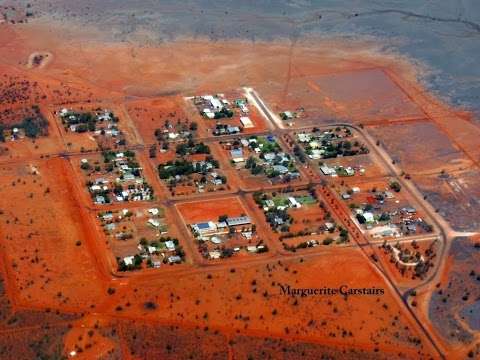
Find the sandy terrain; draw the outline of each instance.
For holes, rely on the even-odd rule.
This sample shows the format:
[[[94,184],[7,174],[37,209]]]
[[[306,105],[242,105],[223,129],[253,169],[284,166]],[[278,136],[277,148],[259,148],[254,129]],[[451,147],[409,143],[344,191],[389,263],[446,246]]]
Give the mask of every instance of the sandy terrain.
[[[285,256],[275,245],[269,253],[254,259],[241,258],[213,265],[201,263],[184,223],[217,219],[219,215],[251,214],[263,235],[268,232],[244,190],[238,189],[241,180],[232,168],[227,175],[233,176],[230,194],[196,194],[194,198],[174,199],[157,176],[156,165],[170,156],[168,152],[149,159],[149,146],[155,142],[154,130],[165,124],[165,118],[197,120],[199,137],[210,136],[205,123],[185,105],[183,97],[252,85],[275,112],[305,108],[293,128],[344,121],[374,129],[373,136],[382,138],[384,148],[414,177],[438,171],[448,162],[450,171],[469,166],[473,172],[478,170],[478,128],[463,114],[435,101],[415,82],[418,68],[367,43],[326,39],[297,41],[293,52],[290,42],[209,41],[204,39],[187,39],[150,46],[136,46],[131,43],[107,42],[96,30],[61,27],[52,35],[51,24],[30,23],[20,25],[0,24],[2,82],[0,95],[9,100],[3,106],[30,106],[34,104],[48,110],[49,132],[47,137],[3,144],[0,160],[1,259],[6,293],[14,310],[56,311],[80,317],[67,323],[62,318],[46,333],[57,340],[47,352],[69,354],[74,350],[80,359],[101,356],[107,358],[172,357],[197,351],[206,358],[278,358],[284,347],[294,359],[303,351],[308,359],[317,351],[328,356],[375,358],[437,358],[466,347],[453,347],[428,323],[427,298],[415,315],[394,284],[403,280],[382,271],[382,258],[377,265],[367,241],[352,221],[345,205],[338,202],[328,186],[321,195],[330,211],[351,232],[352,246],[323,248],[319,251]],[[185,246],[189,263],[125,276],[113,273],[115,260],[96,224],[97,208],[93,207],[76,168],[82,147],[98,157],[97,144],[86,136],[72,136],[61,130],[52,112],[63,106],[98,106],[117,111],[132,145],[155,192],[159,204],[169,209],[168,221],[179,225],[175,232]],[[347,287],[384,289],[383,295],[291,297],[281,293],[280,283],[297,288]],[[0,341],[9,347],[16,333],[24,334],[9,354],[21,354],[31,324],[23,324],[0,334]],[[420,157],[411,156],[409,136],[426,145],[425,132],[434,131],[433,146],[420,146]],[[28,68],[29,57],[39,49],[52,55],[44,66]],[[385,169],[373,167],[371,178],[358,185],[366,187],[384,181]],[[306,165],[301,170],[306,179],[319,185],[323,180]],[[262,117],[260,130],[271,129],[285,135]],[[313,210],[298,216],[314,219],[324,214]],[[395,121],[409,124],[399,131],[389,130]],[[211,145],[215,155],[221,154],[217,144]],[[475,180],[461,184],[474,189]]]

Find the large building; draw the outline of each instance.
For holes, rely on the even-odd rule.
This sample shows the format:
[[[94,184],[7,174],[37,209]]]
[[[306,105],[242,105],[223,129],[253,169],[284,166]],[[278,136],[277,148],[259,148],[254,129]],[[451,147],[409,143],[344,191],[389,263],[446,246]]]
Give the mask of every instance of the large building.
[[[231,217],[226,219],[226,222],[229,227],[234,226],[238,226],[247,225],[251,224],[251,220],[250,217],[246,216],[242,216],[238,217]]]
[[[207,222],[198,223],[193,225],[192,224],[192,229],[200,235],[203,236],[215,234],[217,231],[217,227],[215,223],[211,221]]]

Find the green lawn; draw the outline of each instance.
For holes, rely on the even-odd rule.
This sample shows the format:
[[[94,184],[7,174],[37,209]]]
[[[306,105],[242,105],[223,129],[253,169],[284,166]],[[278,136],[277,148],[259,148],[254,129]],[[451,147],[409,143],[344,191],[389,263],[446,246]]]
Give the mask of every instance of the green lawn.
[[[308,205],[315,204],[317,201],[310,195],[307,195],[303,196],[295,197],[295,198],[300,204],[304,205]]]
[[[289,204],[288,198],[286,197],[281,196],[277,196],[272,199],[276,207],[281,206],[285,206]]]

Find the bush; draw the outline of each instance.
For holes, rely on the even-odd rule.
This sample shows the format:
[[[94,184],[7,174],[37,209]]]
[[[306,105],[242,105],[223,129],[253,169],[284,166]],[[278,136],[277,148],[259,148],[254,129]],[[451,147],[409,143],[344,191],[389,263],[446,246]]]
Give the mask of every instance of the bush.
[[[328,237],[329,238],[324,239],[322,242],[323,245],[330,245],[334,240],[332,238]]]
[[[361,224],[365,224],[366,220],[364,216],[361,214],[357,214],[356,217],[359,223]]]
[[[394,181],[390,183],[390,188],[396,192],[400,192],[401,190],[401,185],[396,181]]]

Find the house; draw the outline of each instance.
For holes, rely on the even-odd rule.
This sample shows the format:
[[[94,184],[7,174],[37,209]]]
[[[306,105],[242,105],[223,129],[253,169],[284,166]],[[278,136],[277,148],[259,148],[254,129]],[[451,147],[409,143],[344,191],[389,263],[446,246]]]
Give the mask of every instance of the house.
[[[165,247],[166,245],[167,250],[172,251],[176,250],[175,249],[175,245],[173,241],[169,240],[165,242]]]
[[[123,176],[123,180],[126,181],[131,181],[135,180],[135,176],[133,174],[129,173],[125,173]]]
[[[330,222],[326,222],[325,225],[325,229],[326,227],[327,231],[329,231],[335,228],[335,224]]]
[[[238,133],[240,132],[240,128],[236,126],[229,126],[227,127],[227,131],[229,134],[233,134]]]
[[[283,120],[288,120],[293,119],[293,113],[290,111],[284,111],[286,112],[282,112],[280,115]]]
[[[316,160],[322,158],[322,156],[324,152],[324,150],[314,149],[310,152],[312,153],[307,156],[311,159],[312,159]]]
[[[334,168],[330,167],[327,165],[323,165],[319,167],[321,168],[320,169],[323,174],[327,176],[332,176],[336,174],[336,170]]]
[[[241,117],[240,116],[240,121],[243,127],[246,128],[253,128],[254,126],[250,118],[245,116]]]
[[[148,221],[148,225],[149,224],[154,227],[157,228],[160,226],[160,222],[158,220],[154,219],[149,219]]]
[[[264,157],[265,161],[270,162],[271,162],[276,158],[276,154],[272,153],[267,153],[263,155],[265,156]]]
[[[95,179],[95,184],[108,184],[109,181],[103,178],[99,178]]]
[[[311,138],[311,134],[301,133],[297,135],[299,142],[304,143],[310,142]]]
[[[395,197],[393,193],[389,191],[385,191],[384,194],[387,199],[391,199],[395,198]]]
[[[172,140],[174,140],[178,138],[179,136],[179,134],[175,132],[169,132],[168,134],[168,138]]]
[[[203,114],[207,117],[211,119],[214,119],[215,115],[210,109],[206,108],[203,110]]]
[[[94,192],[101,191],[102,188],[98,185],[92,185],[90,188],[91,192]]]
[[[365,217],[365,222],[368,224],[370,224],[374,222],[374,217],[373,213],[369,212],[364,212],[363,215],[364,219]]]
[[[152,246],[148,246],[147,249],[148,253],[152,254],[156,252],[157,251],[156,247]]]
[[[246,103],[245,99],[237,99],[234,101],[235,105],[235,106],[240,107],[240,106],[245,104]]]
[[[157,216],[159,213],[159,209],[157,208],[152,208],[147,211],[153,216]]]
[[[181,258],[180,256],[174,255],[175,256],[171,256],[168,258],[168,262],[171,264],[175,263],[179,263],[181,262]]]
[[[221,178],[217,177],[214,177],[211,179],[211,183],[216,186],[219,186],[223,184],[223,182]]]
[[[288,168],[282,165],[274,165],[273,168],[273,170],[281,174],[287,174],[289,172]]]
[[[210,239],[211,242],[215,244],[219,244],[223,242],[222,241],[219,237],[215,236],[212,236]]]
[[[99,195],[95,197],[95,203],[98,204],[105,204],[106,202],[106,200],[104,196]]]
[[[238,162],[243,162],[244,160],[243,154],[243,150],[239,148],[240,149],[233,149],[230,151],[230,155],[231,155],[233,161],[237,163]]]
[[[268,198],[265,202],[266,207],[271,208],[273,208],[275,205],[273,200],[269,199]]]
[[[97,115],[97,119],[100,121],[108,121],[112,120],[110,112],[108,110],[104,110],[104,112]]]
[[[298,208],[302,207],[301,206],[301,204],[293,197],[289,197],[288,199],[291,205],[291,207]]]
[[[210,99],[210,103],[214,110],[220,110],[224,107],[222,103],[218,98],[213,97]]]
[[[128,256],[123,258],[123,263],[124,261],[125,265],[130,266],[128,265],[133,265],[134,257],[135,256]]]
[[[250,217],[246,216],[241,216],[239,217],[230,217],[226,219],[226,222],[228,226],[236,226],[247,225],[251,223],[251,221]]]
[[[217,250],[215,250],[208,253],[210,259],[219,259],[221,256],[221,252]]]
[[[415,224],[408,224],[407,226],[406,224],[406,229],[408,233],[415,233],[417,229],[417,228]]]
[[[241,105],[239,106],[242,112],[246,114],[250,113],[249,112],[249,110],[246,104],[242,103],[243,104],[239,104]]]
[[[309,146],[313,149],[317,149],[321,148],[321,144],[318,141],[314,140],[309,142]]]
[[[113,214],[111,213],[106,213],[102,215],[102,219],[105,221],[109,221],[113,219]]]
[[[347,176],[353,176],[355,173],[354,169],[350,167],[348,167],[344,169],[346,173]]]
[[[394,235],[394,231],[391,229],[386,229],[384,230],[380,233],[382,237],[390,237]]]
[[[246,232],[242,232],[242,236],[246,239],[248,240],[252,239],[253,235],[254,234],[250,231]]]
[[[105,230],[109,231],[113,231],[116,227],[116,224],[114,223],[110,223],[105,225]]]

